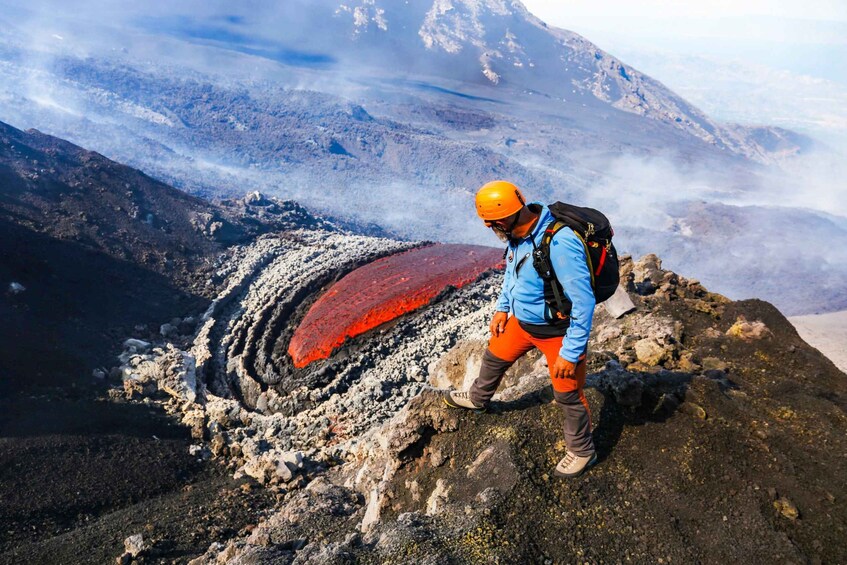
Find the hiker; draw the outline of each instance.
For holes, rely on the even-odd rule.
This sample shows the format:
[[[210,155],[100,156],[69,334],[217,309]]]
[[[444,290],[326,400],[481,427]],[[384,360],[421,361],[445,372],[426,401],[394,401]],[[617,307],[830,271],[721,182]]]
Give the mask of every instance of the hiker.
[[[553,233],[551,227],[556,220],[548,207],[536,202],[527,204],[521,191],[512,183],[499,180],[484,184],[476,194],[477,214],[499,238],[508,244],[504,281],[489,328],[491,337],[477,377],[468,391],[449,391],[443,398],[448,406],[484,412],[508,368],[535,346],[546,356],[554,392],[554,401],[564,410],[564,433],[567,451],[553,472],[557,477],[576,477],[597,462],[597,457],[592,437],[589,407],[583,391],[586,375],[586,353],[595,304],[592,273],[589,269],[585,242],[567,226]],[[550,264],[561,287],[549,283],[545,298],[545,282],[535,267],[534,258],[543,242],[546,230],[554,234],[548,239]],[[555,312],[557,302],[550,297],[551,291],[563,294],[559,303],[570,304],[570,311]]]

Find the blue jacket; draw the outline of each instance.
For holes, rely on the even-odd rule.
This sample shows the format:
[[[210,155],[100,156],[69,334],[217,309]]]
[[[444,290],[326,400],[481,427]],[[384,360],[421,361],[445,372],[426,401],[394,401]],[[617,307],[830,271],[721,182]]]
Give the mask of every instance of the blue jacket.
[[[556,233],[550,244],[551,263],[567,297],[572,303],[570,322],[559,355],[569,361],[576,363],[586,349],[593,318],[595,303],[585,249],[582,242],[571,229],[563,228]],[[540,245],[544,230],[554,219],[548,208],[537,202],[533,202],[541,207],[540,218],[529,235],[515,244],[510,242],[507,254],[504,281],[496,307],[497,311],[510,312],[520,321],[530,324],[546,324],[543,281],[537,273],[532,262],[533,243]]]

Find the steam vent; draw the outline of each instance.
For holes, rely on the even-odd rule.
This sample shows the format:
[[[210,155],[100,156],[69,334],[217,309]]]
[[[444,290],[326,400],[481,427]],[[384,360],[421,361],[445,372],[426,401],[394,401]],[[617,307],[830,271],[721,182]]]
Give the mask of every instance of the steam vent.
[[[438,244],[407,251],[377,260],[353,271],[336,283],[314,303],[293,335],[288,350],[295,366],[301,368],[316,360],[326,358],[349,337],[354,337],[427,304],[448,286],[459,288],[477,279],[484,272],[502,265],[502,251],[495,248],[468,245]]]

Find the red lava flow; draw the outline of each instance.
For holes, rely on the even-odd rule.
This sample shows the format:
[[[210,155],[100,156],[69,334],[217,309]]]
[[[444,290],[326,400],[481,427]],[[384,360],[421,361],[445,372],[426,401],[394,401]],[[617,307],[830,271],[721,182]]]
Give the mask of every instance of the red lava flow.
[[[380,259],[354,270],[336,283],[314,303],[293,335],[288,350],[296,368],[301,368],[313,361],[326,358],[349,337],[356,336],[427,304],[448,285],[459,288],[475,280],[486,270],[502,268],[503,253],[500,249],[480,246],[449,244],[437,244],[415,249]]]

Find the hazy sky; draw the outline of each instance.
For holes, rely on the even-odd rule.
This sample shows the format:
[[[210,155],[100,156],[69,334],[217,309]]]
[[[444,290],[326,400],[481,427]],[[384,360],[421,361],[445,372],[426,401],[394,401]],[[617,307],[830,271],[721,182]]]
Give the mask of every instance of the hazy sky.
[[[830,80],[843,80],[847,70],[844,66],[842,49],[847,49],[847,0],[734,1],[676,2],[653,0],[630,2],[622,0],[525,0],[527,8],[547,23],[580,33],[603,48],[652,49],[703,56],[715,55],[813,75]]]
[[[847,21],[847,3],[843,0],[713,0],[694,2],[680,2],[676,0],[640,0],[636,3],[629,0],[523,0],[524,5],[533,13],[549,23],[564,27],[571,20],[589,18],[598,20],[610,16],[620,17],[681,19],[688,18],[712,18],[754,16],[771,16],[787,18],[814,19],[829,21]]]
[[[530,11],[549,24],[579,33],[603,49],[639,70],[661,81],[712,116],[723,120],[751,124],[779,125],[811,135],[828,143],[847,148],[847,0],[717,0],[694,2],[655,0],[522,0]]]

